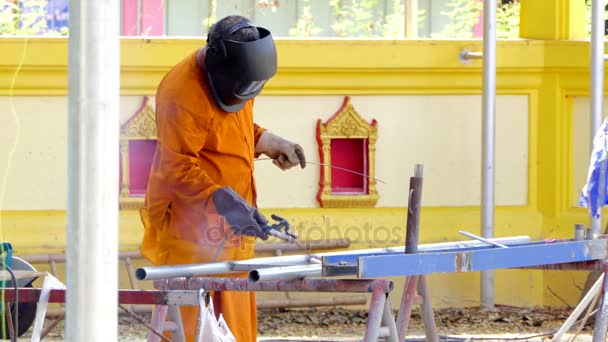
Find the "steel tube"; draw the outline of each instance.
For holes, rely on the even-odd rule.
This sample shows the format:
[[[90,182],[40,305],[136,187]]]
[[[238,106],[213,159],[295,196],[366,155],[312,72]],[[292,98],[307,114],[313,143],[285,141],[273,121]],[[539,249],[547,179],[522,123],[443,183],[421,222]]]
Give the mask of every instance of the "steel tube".
[[[225,262],[196,264],[143,267],[136,270],[136,277],[140,280],[155,280],[182,277],[207,276],[225,274],[236,272],[248,272],[255,269],[283,266],[289,266],[306,265],[314,263],[313,257],[319,259],[325,256],[343,255],[374,254],[401,252],[405,251],[404,246],[398,246],[387,248],[380,248],[348,251],[320,253],[312,255],[296,255],[275,257],[257,258],[232,262]],[[419,245],[418,250],[426,252],[448,250],[456,248],[485,246],[487,244],[477,241],[468,241],[447,242]],[[504,244],[512,244],[525,243],[530,241],[529,236],[516,236],[514,237],[499,238],[489,239],[492,241]]]
[[[406,229],[405,254],[412,254],[417,253],[418,249],[420,213],[422,193],[423,175],[423,167],[420,163],[415,166],[415,175],[410,180],[407,215]]]
[[[380,333],[381,324],[385,308],[384,308],[386,303],[387,295],[378,289],[374,289],[372,295],[366,328],[364,339],[363,342],[374,342],[378,340]]]
[[[591,134],[590,145],[592,151],[594,137],[601,128],[603,118],[604,68],[604,0],[592,0],[592,12],[591,53],[590,60],[591,66],[590,70],[591,78],[590,83],[591,101],[590,105],[591,109]],[[598,196],[599,208],[603,207],[605,201],[606,177],[606,162],[605,160],[600,163],[600,172],[598,186],[599,191]],[[602,215],[600,210],[599,217],[591,217],[590,227],[591,231],[591,236],[598,236],[601,232]]]
[[[482,194],[481,199],[482,215],[481,219],[482,233],[483,238],[492,238],[494,234],[494,196],[495,154],[495,107],[496,85],[496,22],[497,2],[493,0],[484,0],[484,9],[483,63],[482,130]],[[490,309],[494,307],[494,270],[481,272],[481,306],[485,309]]]
[[[275,280],[279,280],[296,279],[310,277],[319,277],[322,273],[322,264],[312,264],[314,265],[290,266],[269,268],[252,270],[249,274],[249,280],[252,282]]]
[[[69,0],[68,74],[68,163],[67,214],[67,265],[66,336],[66,341],[116,341],[118,337],[116,312],[118,303],[118,240],[119,128],[120,51],[119,32],[119,0],[91,1]]]
[[[231,271],[229,262],[218,262],[216,263],[198,264],[176,265],[172,265],[153,267],[144,267],[136,269],[136,277],[140,280],[151,280],[182,277],[191,277],[201,275],[209,275],[230,273]]]
[[[196,290],[203,289],[207,291],[249,291],[272,292],[343,292],[369,293],[376,289],[385,293],[390,293],[393,288],[393,282],[388,280],[338,279],[307,279],[264,281],[253,283],[246,278],[178,278],[159,280],[154,281],[154,288],[165,288],[173,290]]]

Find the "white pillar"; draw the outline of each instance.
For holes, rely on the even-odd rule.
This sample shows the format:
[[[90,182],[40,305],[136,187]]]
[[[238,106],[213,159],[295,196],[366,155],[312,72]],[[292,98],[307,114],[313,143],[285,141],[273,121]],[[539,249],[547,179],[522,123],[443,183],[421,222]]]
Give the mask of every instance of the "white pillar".
[[[482,237],[487,238],[494,238],[495,182],[494,178],[495,174],[495,107],[496,85],[496,23],[497,1],[493,0],[484,0],[483,69],[482,122],[482,191],[481,202],[482,213],[481,217],[482,229]],[[481,308],[490,309],[494,307],[494,270],[481,272]]]
[[[591,146],[593,146],[593,140],[595,135],[601,127],[603,114],[604,73],[604,4],[605,0],[592,0],[592,24],[590,69],[591,79],[590,89],[591,93]],[[600,169],[600,177],[598,198],[600,209],[604,204],[605,192],[606,166],[606,162],[602,162]],[[593,235],[601,234],[601,226],[602,218],[600,213],[600,218],[592,218],[590,227]]]
[[[69,0],[69,19],[68,102],[69,106],[68,127],[68,195],[67,218],[67,287],[66,310],[66,340],[76,342],[117,341],[118,239],[119,106],[119,0]]]

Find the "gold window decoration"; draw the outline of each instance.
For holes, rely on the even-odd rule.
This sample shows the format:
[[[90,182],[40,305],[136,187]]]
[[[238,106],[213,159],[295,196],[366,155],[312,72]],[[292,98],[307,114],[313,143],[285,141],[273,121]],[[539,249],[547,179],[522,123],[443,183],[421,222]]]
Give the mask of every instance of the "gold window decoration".
[[[378,137],[377,122],[374,118],[370,124],[361,117],[351,104],[350,97],[346,96],[340,109],[329,119],[324,124],[321,120],[317,120],[317,141],[319,145],[320,161],[325,165],[320,168],[320,179],[317,200],[321,207],[334,207],[339,208],[374,207],[378,201],[379,195],[376,189],[375,172],[375,145]]]
[[[155,112],[149,103],[149,99],[146,95],[141,106],[132,117],[121,126],[120,135],[120,208],[123,209],[138,209],[143,206],[144,198],[149,175],[150,168],[156,146],[156,140],[157,134],[155,116]]]

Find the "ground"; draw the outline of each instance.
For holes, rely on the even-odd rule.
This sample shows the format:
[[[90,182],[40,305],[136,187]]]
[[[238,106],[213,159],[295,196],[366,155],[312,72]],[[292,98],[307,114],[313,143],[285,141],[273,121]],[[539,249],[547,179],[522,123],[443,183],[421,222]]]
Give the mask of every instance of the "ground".
[[[549,340],[552,334],[560,328],[571,313],[571,309],[539,308],[520,308],[504,306],[498,306],[494,312],[484,312],[476,308],[456,308],[436,310],[435,315],[438,331],[444,341],[506,341],[510,340],[529,341],[542,341]],[[335,308],[327,309],[285,309],[259,310],[259,341],[357,341],[363,336],[367,314],[365,311]],[[132,317],[120,314],[120,341],[139,342],[146,341],[147,331],[145,327]],[[419,312],[414,310],[408,336],[413,341],[423,336],[424,331]],[[43,341],[63,341],[63,324],[59,324]],[[575,341],[591,341],[592,326],[588,324]],[[140,314],[149,323],[150,315]],[[29,334],[19,341],[29,341]],[[576,326],[569,332],[575,334]]]

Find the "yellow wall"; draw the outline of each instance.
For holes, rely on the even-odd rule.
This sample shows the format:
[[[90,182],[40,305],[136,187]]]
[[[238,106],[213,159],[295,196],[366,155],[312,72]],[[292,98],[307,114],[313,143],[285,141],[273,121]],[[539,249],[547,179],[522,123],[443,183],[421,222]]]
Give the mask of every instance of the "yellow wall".
[[[421,243],[462,240],[458,230],[480,233],[479,188],[481,61],[462,66],[457,57],[462,48],[481,52],[481,41],[375,41],[288,40],[278,41],[280,72],[268,85],[258,104],[258,120],[275,131],[303,141],[312,160],[317,159],[312,127],[317,118],[327,119],[338,107],[344,94],[352,96],[354,106],[363,117],[379,119],[377,176],[390,184],[381,190],[380,208],[360,210],[318,209],[313,199],[319,170],[315,167],[283,174],[266,165],[258,164],[262,212],[284,214],[298,227],[310,228],[330,224],[339,227],[340,235],[355,239],[353,248],[401,244],[404,237],[406,188],[414,163],[424,162],[426,175],[421,234]],[[573,200],[586,169],[585,125],[574,119],[585,114],[589,86],[588,43],[582,42],[514,40],[498,43],[497,164],[496,236],[528,235],[532,238],[571,237],[574,223],[588,223],[586,211],[575,207]],[[60,39],[33,39],[0,39],[3,49],[0,59],[0,191],[2,238],[11,241],[19,253],[62,250],[65,246],[66,94],[67,41]],[[163,74],[182,57],[199,46],[200,40],[122,39],[122,92],[121,116],[124,120],[136,107],[142,95],[151,95]],[[582,274],[498,270],[496,301],[512,305],[563,305],[548,288],[572,304],[576,302]],[[431,276],[432,301],[441,305],[478,305],[479,274]],[[136,248],[142,232],[136,212],[123,211],[120,224],[121,250]],[[365,227],[367,223],[373,227],[396,227],[391,239],[372,241],[350,227]],[[556,278],[562,286],[555,289]]]

